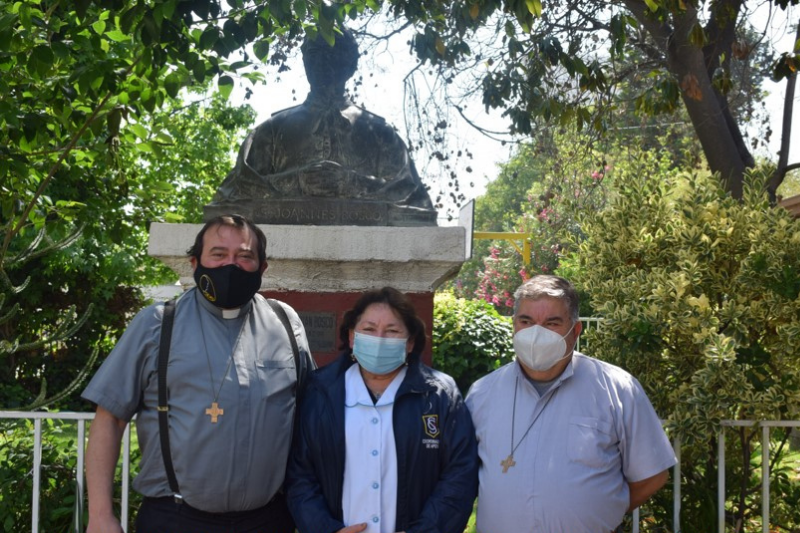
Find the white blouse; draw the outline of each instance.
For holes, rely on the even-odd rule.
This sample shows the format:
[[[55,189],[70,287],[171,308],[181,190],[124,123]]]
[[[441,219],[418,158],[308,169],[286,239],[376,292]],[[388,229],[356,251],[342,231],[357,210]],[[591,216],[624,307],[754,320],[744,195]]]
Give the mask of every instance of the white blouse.
[[[394,533],[396,521],[397,483],[397,460],[392,415],[395,395],[406,374],[406,367],[402,368],[375,404],[360,373],[359,364],[354,364],[347,371],[345,377],[346,392],[345,405],[345,443],[346,447],[343,489],[343,518],[346,526],[367,523],[366,533]]]

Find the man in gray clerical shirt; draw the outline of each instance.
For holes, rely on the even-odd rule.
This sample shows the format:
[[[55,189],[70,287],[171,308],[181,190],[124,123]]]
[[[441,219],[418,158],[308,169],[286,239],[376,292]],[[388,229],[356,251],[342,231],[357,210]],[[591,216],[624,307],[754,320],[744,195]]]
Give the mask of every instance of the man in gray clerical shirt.
[[[574,351],[581,328],[578,294],[568,281],[557,276],[541,275],[529,279],[515,293],[513,346],[517,359],[474,383],[466,399],[476,429],[480,462],[477,526],[478,533],[597,533],[613,531],[621,522],[625,512],[638,507],[663,486],[676,459],[661,423],[639,382],[624,370]]]
[[[145,497],[137,518],[136,533],[210,533],[235,531],[243,533],[290,533],[294,528],[281,492],[291,439],[297,380],[313,367],[303,326],[297,314],[287,305],[281,303],[299,349],[298,368],[288,331],[268,301],[257,293],[266,264],[266,235],[249,220],[237,215],[225,215],[206,222],[188,253],[197,287],[184,293],[176,302],[166,377],[168,396],[168,451],[159,430],[159,384],[158,357],[165,303],[148,306],[137,315],[83,393],[83,397],[97,405],[97,414],[91,426],[87,455],[87,480],[89,503],[88,533],[121,533],[122,529],[112,507],[113,477],[123,430],[135,414],[142,459],[133,487]]]

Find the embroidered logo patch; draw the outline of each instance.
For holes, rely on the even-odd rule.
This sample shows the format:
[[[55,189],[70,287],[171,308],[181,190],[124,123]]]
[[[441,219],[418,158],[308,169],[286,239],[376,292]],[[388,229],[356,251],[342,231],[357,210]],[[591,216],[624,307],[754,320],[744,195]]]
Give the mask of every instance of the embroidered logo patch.
[[[438,414],[431,415],[423,415],[422,420],[423,418],[424,430],[429,437],[434,438],[438,437],[440,432],[439,428],[438,419]]]
[[[213,302],[217,299],[214,285],[210,277],[204,274],[201,277],[199,281],[198,288],[210,302]]]

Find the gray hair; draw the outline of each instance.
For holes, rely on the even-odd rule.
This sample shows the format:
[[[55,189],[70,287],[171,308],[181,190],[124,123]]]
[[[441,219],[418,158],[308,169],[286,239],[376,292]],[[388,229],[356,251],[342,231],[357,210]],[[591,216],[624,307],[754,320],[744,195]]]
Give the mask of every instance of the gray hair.
[[[561,277],[553,275],[536,275],[521,285],[514,293],[514,315],[516,315],[519,309],[520,301],[524,299],[536,300],[546,297],[562,300],[566,302],[570,317],[573,322],[579,321],[579,297],[575,289],[570,282]]]

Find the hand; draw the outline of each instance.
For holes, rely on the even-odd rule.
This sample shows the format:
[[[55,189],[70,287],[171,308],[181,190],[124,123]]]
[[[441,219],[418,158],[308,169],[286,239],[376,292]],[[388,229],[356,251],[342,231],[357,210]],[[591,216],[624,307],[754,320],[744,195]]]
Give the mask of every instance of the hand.
[[[337,531],[336,533],[359,533],[363,531],[367,528],[367,523],[355,524],[357,525],[348,526]]]
[[[90,516],[87,526],[86,533],[123,533],[123,530],[118,519],[112,515],[110,516],[94,517]]]

